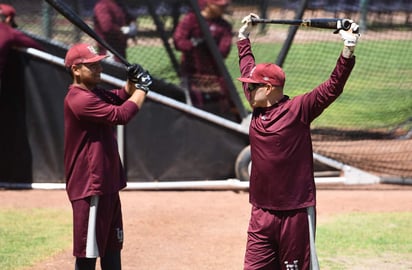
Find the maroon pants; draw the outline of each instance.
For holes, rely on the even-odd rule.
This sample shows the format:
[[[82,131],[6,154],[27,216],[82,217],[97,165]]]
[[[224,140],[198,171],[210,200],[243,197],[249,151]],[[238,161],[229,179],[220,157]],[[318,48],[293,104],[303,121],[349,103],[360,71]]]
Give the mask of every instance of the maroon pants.
[[[293,270],[297,269],[302,270],[310,270],[310,243],[308,213],[306,208],[290,211],[274,211],[258,208],[253,206],[248,231],[248,235],[244,265],[245,270],[267,269],[274,270],[282,269]]]
[[[104,257],[108,253],[118,251],[122,249],[123,241],[123,231],[121,205],[118,191],[117,193],[100,195],[97,208],[95,229],[96,235],[96,239],[99,253],[99,257]],[[71,202],[73,210],[73,256],[80,258],[84,258],[86,255],[87,244],[88,232],[90,205],[91,196],[86,198]]]

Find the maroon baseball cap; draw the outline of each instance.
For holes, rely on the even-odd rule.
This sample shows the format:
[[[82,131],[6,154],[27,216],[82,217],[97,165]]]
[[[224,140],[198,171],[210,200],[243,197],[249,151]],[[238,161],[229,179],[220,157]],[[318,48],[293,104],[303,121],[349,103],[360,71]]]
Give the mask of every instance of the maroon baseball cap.
[[[269,83],[274,86],[278,86],[283,87],[285,82],[285,75],[284,71],[280,67],[275,64],[271,63],[262,63],[255,66],[250,73],[249,77],[242,77],[238,78],[239,81],[247,83],[253,83],[257,84],[260,83],[265,84]]]
[[[230,0],[207,0],[208,5],[209,4],[213,4],[219,6],[226,6],[230,4]]]
[[[14,7],[10,5],[6,4],[0,4],[0,14],[4,15],[6,17],[12,16],[11,23],[12,27],[17,27],[17,25],[14,20],[15,14],[16,16],[16,11]]]
[[[68,51],[65,58],[65,65],[66,67],[70,67],[73,65],[84,63],[91,63],[100,61],[105,58],[109,56],[107,55],[102,55],[98,54],[95,48],[91,45],[84,43],[80,43],[72,46]]]

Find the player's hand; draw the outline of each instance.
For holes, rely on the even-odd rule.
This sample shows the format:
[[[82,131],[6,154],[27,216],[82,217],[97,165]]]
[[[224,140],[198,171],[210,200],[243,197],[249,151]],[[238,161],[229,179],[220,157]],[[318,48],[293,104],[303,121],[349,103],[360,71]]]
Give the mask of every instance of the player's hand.
[[[192,37],[190,40],[193,46],[193,47],[197,47],[198,46],[205,41],[204,40],[203,38],[198,38]]]
[[[239,30],[238,35],[238,39],[241,40],[246,39],[248,38],[250,33],[254,27],[256,25],[252,23],[252,18],[255,19],[259,19],[259,16],[253,13],[250,13],[250,14],[244,17],[241,22],[243,24]]]
[[[346,31],[341,28],[340,21],[338,21],[338,23],[337,28],[340,29],[339,32],[343,41],[344,41],[344,46],[351,47],[357,46],[356,45],[360,36],[359,29],[359,25],[354,22],[351,20],[350,19],[351,25],[350,29],[346,30]]]
[[[145,71],[140,65],[136,64],[133,64],[127,67],[127,74],[128,80],[132,81],[133,83],[137,83],[138,81],[139,76]]]
[[[121,32],[125,35],[128,35],[130,31],[130,27],[128,26],[123,26],[120,28]]]
[[[151,85],[153,81],[151,76],[148,71],[144,70],[143,72],[139,74],[137,78],[137,82],[135,84],[136,88],[140,89],[146,92],[146,93],[150,90],[149,86]]]
[[[131,22],[130,24],[126,26],[122,26],[120,29],[123,34],[128,36],[129,37],[133,37],[137,35],[137,26],[135,22]]]

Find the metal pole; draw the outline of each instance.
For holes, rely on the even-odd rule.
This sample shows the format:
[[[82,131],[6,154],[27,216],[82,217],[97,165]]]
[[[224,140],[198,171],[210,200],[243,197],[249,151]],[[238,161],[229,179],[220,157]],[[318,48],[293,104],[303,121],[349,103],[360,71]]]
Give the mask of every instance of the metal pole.
[[[173,51],[168,41],[168,38],[162,22],[157,14],[155,9],[154,4],[151,0],[146,1],[146,2],[148,9],[149,12],[156,26],[157,32],[158,32],[168,54],[171,61],[173,67],[175,71],[178,76],[180,75],[179,64]]]
[[[267,18],[267,11],[269,4],[269,0],[261,0],[260,3],[259,7],[260,9],[260,17],[263,18]],[[260,33],[264,33],[265,32],[266,24],[261,24],[260,27],[259,31]]]
[[[366,32],[367,28],[367,17],[369,2],[369,0],[360,0],[360,7],[361,15],[359,25],[360,23],[360,31],[362,32]]]
[[[52,26],[51,19],[51,15],[52,9],[51,7],[47,2],[43,2],[42,5],[42,24],[43,32],[45,36],[47,39],[51,39],[52,35],[52,29],[51,24]]]
[[[219,116],[214,114],[183,103],[171,98],[164,96],[153,91],[150,91],[147,96],[149,99],[159,103],[200,118],[225,128],[247,135],[249,131],[249,127],[235,122]],[[64,59],[36,49],[32,48],[22,48],[18,50],[34,56],[54,64],[64,67]],[[102,82],[105,82],[121,87],[124,85],[124,80],[119,79],[104,73],[102,73],[101,76]]]
[[[283,66],[285,60],[287,56],[289,50],[293,42],[293,40],[297,31],[299,27],[294,25],[289,28],[289,31],[288,36],[280,52],[276,61],[277,66]],[[308,0],[302,0],[298,9],[296,13],[295,18],[297,20],[302,19],[304,12],[306,9]]]

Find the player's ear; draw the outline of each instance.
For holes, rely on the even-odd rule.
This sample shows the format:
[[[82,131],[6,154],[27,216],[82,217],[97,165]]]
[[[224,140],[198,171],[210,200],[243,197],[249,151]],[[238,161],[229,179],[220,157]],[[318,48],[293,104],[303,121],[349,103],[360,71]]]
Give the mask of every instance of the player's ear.
[[[11,24],[13,17],[11,16],[7,16],[6,18],[5,16],[4,22],[10,25],[11,25]]]
[[[273,86],[269,83],[268,82],[265,86],[266,95],[269,95],[274,89],[275,91],[274,87],[275,86]]]
[[[78,65],[72,65],[70,68],[71,74],[75,77],[80,75],[80,70],[82,65],[80,64],[76,64]]]
[[[271,85],[271,91],[278,91],[279,93],[279,91],[283,92],[283,86],[277,86]]]

